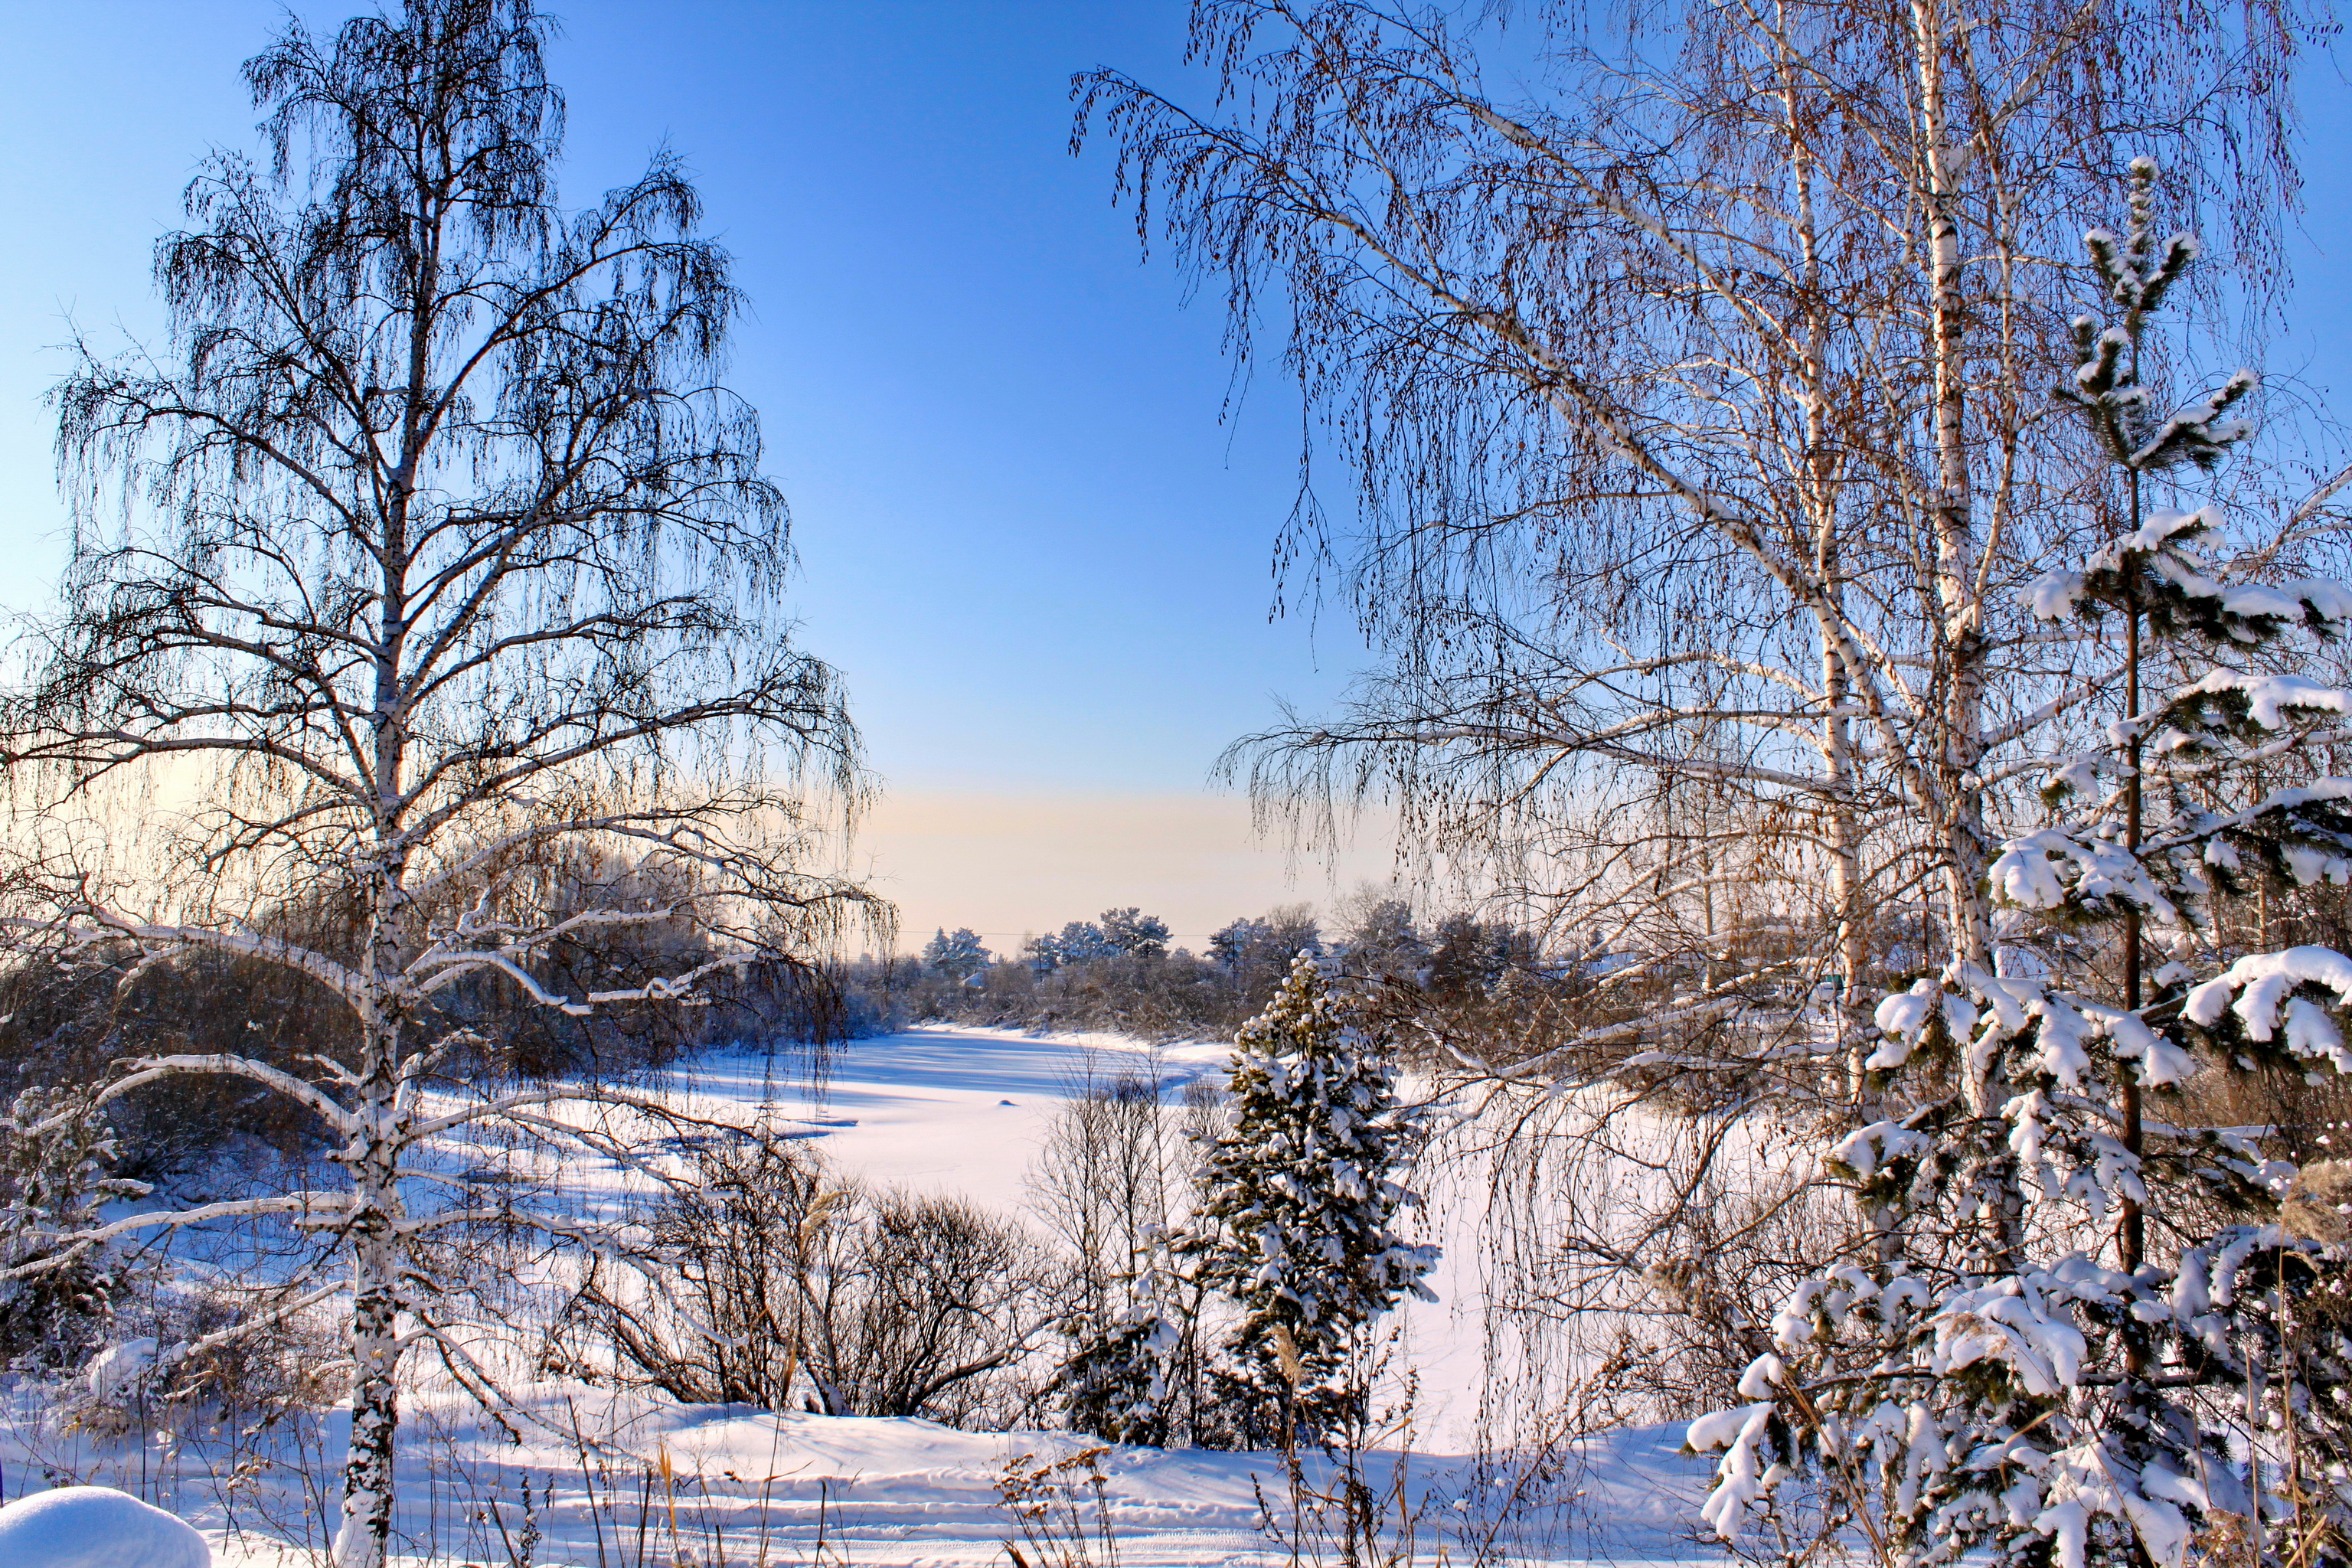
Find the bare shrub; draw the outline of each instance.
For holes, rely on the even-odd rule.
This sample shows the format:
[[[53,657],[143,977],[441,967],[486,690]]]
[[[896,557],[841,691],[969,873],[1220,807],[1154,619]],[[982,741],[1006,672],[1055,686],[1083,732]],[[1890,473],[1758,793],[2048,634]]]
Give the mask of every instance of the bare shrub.
[[[1138,1258],[1152,1247],[1170,1219],[1171,1189],[1180,1206],[1190,1162],[1189,1148],[1171,1121],[1157,1075],[1120,1072],[1105,1076],[1092,1060],[1068,1087],[1066,1101],[1050,1127],[1029,1182],[1031,1205],[1050,1233],[1076,1259],[1083,1309],[1098,1311],[1110,1287],[1136,1271]]]
[[[1220,1085],[1207,1079],[1188,1081],[1172,1105],[1156,1071],[1105,1073],[1091,1061],[1069,1089],[1029,1177],[1030,1205],[1069,1260],[1066,1306],[1057,1326],[1065,1346],[1053,1387],[1070,1424],[1128,1442],[1185,1442],[1202,1447],[1235,1447],[1240,1438],[1210,1384],[1203,1347],[1214,1342],[1213,1324],[1204,1332],[1203,1315],[1217,1310],[1209,1294],[1169,1256],[1172,1222],[1192,1208],[1197,1151],[1226,1126],[1230,1101]],[[1153,1355],[1154,1375],[1165,1383],[1152,1397],[1155,1417],[1148,1426],[1116,1427],[1097,1403],[1106,1342],[1163,1313],[1175,1342]]]
[[[1026,1552],[1009,1540],[1003,1545],[1015,1568],[1118,1568],[1118,1540],[1102,1461],[1108,1447],[1096,1445],[1055,1461],[1027,1453],[1008,1458],[997,1487],[1001,1501],[1028,1549]]]
[[[1013,1414],[1027,1398],[1017,1369],[1058,1310],[1060,1271],[1024,1230],[959,1199],[876,1188],[834,1172],[817,1153],[767,1131],[698,1145],[688,1154],[688,1172],[642,1207],[646,1249],[636,1269],[594,1260],[551,1340],[549,1362],[582,1374],[646,1382],[687,1403],[742,1403],[835,1415],[921,1416],[958,1426],[982,1426]]]

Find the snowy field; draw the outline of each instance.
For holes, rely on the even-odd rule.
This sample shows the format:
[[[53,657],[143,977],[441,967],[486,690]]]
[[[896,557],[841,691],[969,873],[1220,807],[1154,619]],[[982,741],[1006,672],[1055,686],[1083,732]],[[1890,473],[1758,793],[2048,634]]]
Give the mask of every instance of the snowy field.
[[[488,1425],[455,1393],[411,1396],[404,1410],[399,1523],[404,1563],[589,1568],[777,1563],[975,1564],[1005,1561],[1004,1542],[1020,1540],[998,1489],[1009,1460],[1063,1458],[1090,1446],[1068,1432],[966,1433],[923,1421],[831,1417],[677,1403],[551,1379],[530,1385],[520,1440]],[[880,1183],[961,1195],[1007,1213],[1021,1209],[1031,1163],[1074,1083],[1154,1072],[1169,1089],[1222,1070],[1227,1048],[1210,1044],[1150,1050],[1111,1037],[1040,1038],[1000,1031],[926,1028],[844,1047],[823,1098],[813,1101],[759,1057],[702,1057],[662,1087],[672,1096],[801,1122],[841,1167]],[[1616,1433],[1570,1456],[1552,1489],[1569,1501],[1489,1540],[1500,1478],[1464,1456],[1478,1334],[1467,1227],[1457,1223],[1437,1303],[1412,1310],[1407,1352],[1423,1375],[1424,1451],[1403,1456],[1402,1496],[1422,1561],[1637,1562],[1685,1559],[1706,1462],[1676,1455],[1680,1426]],[[286,1568],[311,1562],[331,1520],[344,1422],[334,1415],[264,1441],[267,1459],[231,1478],[215,1473],[201,1434],[60,1432],[36,1409],[19,1408],[0,1447],[0,1477],[8,1496],[73,1480],[121,1487],[195,1521],[231,1568]],[[1287,1485],[1278,1456],[1126,1448],[1099,1456],[1111,1549],[1083,1473],[1074,1492],[1089,1544],[1080,1561],[1132,1567],[1289,1561],[1288,1550],[1267,1535],[1262,1497],[1287,1518]],[[579,1190],[619,1190],[616,1171],[565,1172]],[[1384,1489],[1400,1457],[1385,1455],[1373,1479]]]

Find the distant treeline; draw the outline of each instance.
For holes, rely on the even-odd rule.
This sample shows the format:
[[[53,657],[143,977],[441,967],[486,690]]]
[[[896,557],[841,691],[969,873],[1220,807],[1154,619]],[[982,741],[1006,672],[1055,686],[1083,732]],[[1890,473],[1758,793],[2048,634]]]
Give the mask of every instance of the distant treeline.
[[[929,1021],[1045,1030],[1105,1030],[1144,1039],[1228,1037],[1265,1007],[1298,952],[1331,958],[1336,971],[1454,1038],[1478,1038],[1509,1017],[1525,1033],[1533,994],[1560,995],[1574,985],[1541,961],[1533,935],[1507,924],[1457,913],[1421,926],[1402,900],[1356,899],[1327,923],[1303,903],[1232,921],[1197,954],[1172,942],[1167,923],[1133,907],[1108,910],[996,954],[971,930],[939,931],[917,955],[807,967],[762,964],[726,977],[700,1007],[613,1006],[586,1018],[524,1004],[512,986],[484,978],[449,988],[433,1011],[480,1042],[448,1065],[473,1082],[560,1078],[625,1080],[709,1047],[752,1041],[819,1058],[828,1039],[882,1033]],[[0,1100],[26,1086],[96,1086],[126,1058],[233,1053],[291,1072],[349,1048],[350,1015],[318,984],[277,965],[191,950],[161,961],[129,942],[84,948],[68,963],[0,966]],[[325,1147],[325,1129],[299,1106],[231,1077],[152,1085],[116,1100],[107,1111],[130,1177],[168,1184],[202,1177],[216,1155],[236,1147],[296,1156]],[[589,924],[532,963],[533,979],[551,992],[575,993],[709,961],[717,952],[709,934],[682,923],[612,929]],[[344,908],[322,899],[271,910],[257,928],[341,953],[360,940]],[[645,876],[634,867],[579,866],[551,871],[551,902],[587,901],[571,888]]]
[[[1508,924],[1455,913],[1422,927],[1403,900],[1359,899],[1343,907],[1328,931],[1309,905],[1295,904],[1237,919],[1210,937],[1202,954],[1171,945],[1166,923],[1130,906],[1028,940],[1015,954],[995,954],[970,929],[940,930],[916,957],[859,960],[840,971],[849,1016],[859,1033],[935,1021],[1034,1029],[1112,1031],[1148,1040],[1229,1034],[1265,1007],[1300,952],[1332,959],[1338,973],[1426,1005],[1478,1010],[1529,986],[1553,986],[1531,934]]]

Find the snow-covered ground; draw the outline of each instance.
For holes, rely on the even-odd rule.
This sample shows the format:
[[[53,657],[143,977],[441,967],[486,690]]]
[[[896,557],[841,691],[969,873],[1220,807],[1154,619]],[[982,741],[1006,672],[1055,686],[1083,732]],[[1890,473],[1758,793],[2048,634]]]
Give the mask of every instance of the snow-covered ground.
[[[457,1393],[422,1393],[407,1403],[401,1478],[404,1563],[520,1564],[526,1515],[543,1538],[529,1554],[538,1568],[836,1563],[975,1564],[1003,1561],[1005,1540],[1020,1541],[1000,1491],[1009,1460],[1059,1460],[1088,1446],[1067,1432],[965,1433],[926,1422],[772,1414],[741,1406],[695,1406],[554,1380],[531,1385],[520,1440],[487,1424]],[[1170,1089],[1223,1068],[1222,1044],[1150,1049],[1111,1037],[1039,1038],[1004,1030],[922,1029],[843,1047],[823,1095],[813,1099],[759,1054],[702,1057],[660,1088],[709,1108],[799,1121],[839,1165],[878,1183],[961,1194],[994,1209],[1019,1210],[1043,1139],[1076,1082],[1153,1073]],[[1426,1451],[1407,1456],[1402,1496],[1427,1559],[1633,1562],[1703,1555],[1687,1539],[1706,1464],[1676,1454],[1680,1427],[1619,1432],[1578,1447],[1548,1490],[1569,1500],[1482,1542],[1511,1481],[1462,1457],[1477,1359],[1470,1226],[1441,1225],[1456,1255],[1436,1281],[1443,1300],[1412,1311],[1407,1354],[1422,1371]],[[24,1408],[0,1442],[0,1481],[8,1496],[66,1480],[121,1486],[206,1529],[229,1568],[277,1568],[305,1562],[331,1515],[343,1424],[331,1415],[276,1442],[268,1459],[232,1487],[205,1468],[194,1435],[65,1433]],[[1132,1567],[1287,1561],[1288,1552],[1266,1535],[1264,1500],[1286,1520],[1288,1488],[1279,1456],[1132,1448],[1106,1451],[1097,1461],[1118,1562]],[[575,1192],[620,1191],[618,1171],[582,1169],[562,1173]],[[1098,1527],[1086,1475],[1072,1471],[1086,1518]],[[1384,1489],[1396,1455],[1374,1467]]]

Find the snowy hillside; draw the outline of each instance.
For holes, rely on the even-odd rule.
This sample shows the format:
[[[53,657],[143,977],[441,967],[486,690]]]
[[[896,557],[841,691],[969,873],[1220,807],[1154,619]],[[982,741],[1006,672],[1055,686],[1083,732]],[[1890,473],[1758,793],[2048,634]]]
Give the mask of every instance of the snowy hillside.
[[[520,1441],[487,1423],[451,1389],[411,1397],[404,1414],[399,1521],[405,1563],[502,1564],[520,1560],[526,1517],[545,1540],[534,1549],[537,1564],[626,1564],[766,1561],[977,1563],[998,1560],[1013,1526],[999,1491],[1008,1459],[1060,1460],[1090,1446],[1068,1432],[967,1433],[923,1421],[771,1414],[744,1406],[696,1406],[549,1379],[525,1390]],[[1045,1039],[983,1030],[920,1030],[844,1047],[822,1097],[812,1099],[759,1055],[704,1057],[661,1085],[669,1098],[797,1122],[847,1172],[1018,1212],[1040,1142],[1076,1081],[1152,1073],[1170,1089],[1222,1069],[1226,1048],[1212,1044],[1151,1051],[1112,1037]],[[1481,1545],[1497,1479],[1467,1460],[1462,1383],[1477,1366],[1465,1233],[1463,1264],[1439,1275],[1440,1303],[1412,1309],[1409,1354],[1423,1370],[1428,1452],[1408,1456],[1404,1490],[1418,1536],[1458,1557],[1497,1552],[1560,1561],[1683,1558],[1704,1462],[1675,1455],[1679,1428],[1622,1433],[1570,1458],[1566,1504]],[[319,1544],[347,1424],[340,1415],[283,1436],[266,1463],[235,1480],[211,1472],[205,1433],[62,1431],[37,1408],[19,1406],[0,1453],[7,1495],[68,1479],[120,1486],[198,1522],[238,1567],[310,1561],[270,1543]],[[1099,1459],[1119,1561],[1133,1565],[1256,1562],[1277,1552],[1261,1528],[1260,1490],[1284,1513],[1286,1485],[1278,1456],[1123,1448]],[[617,1167],[565,1172],[575,1193],[615,1195],[626,1184]]]

